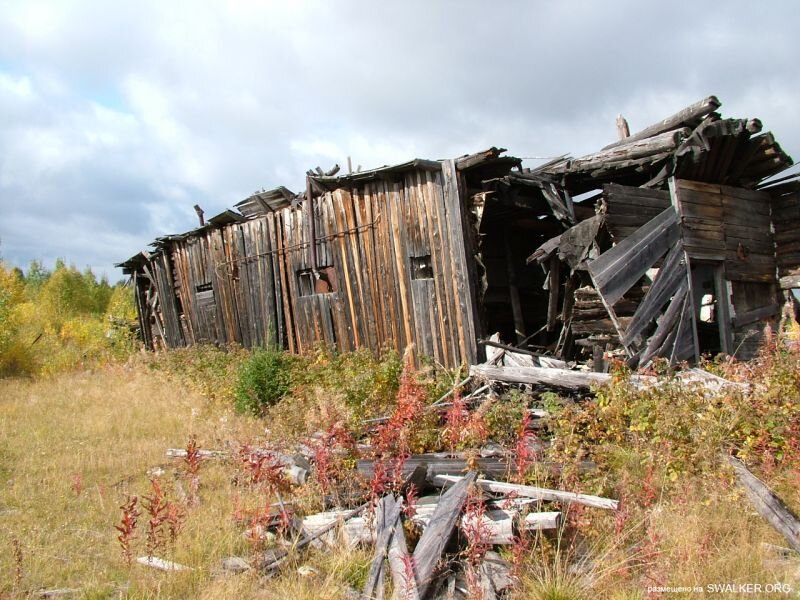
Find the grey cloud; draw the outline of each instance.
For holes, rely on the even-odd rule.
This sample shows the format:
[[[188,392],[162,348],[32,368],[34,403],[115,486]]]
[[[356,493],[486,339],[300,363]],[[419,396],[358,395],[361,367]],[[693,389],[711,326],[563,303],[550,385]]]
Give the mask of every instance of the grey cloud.
[[[230,206],[258,188],[282,184],[298,189],[305,168],[345,161],[348,153],[365,168],[418,156],[437,159],[500,144],[521,156],[587,153],[615,139],[614,116],[621,111],[636,130],[710,93],[719,94],[725,114],[760,117],[790,154],[800,152],[800,129],[794,116],[800,84],[796,77],[798,8],[794,2],[755,3],[532,2],[232,3],[199,9],[197,3],[129,3],[75,2],[39,10],[36,1],[0,7],[0,77],[30,85],[30,98],[0,85],[0,188],[2,255],[22,263],[36,256],[67,255],[80,264],[109,264],[132,253],[156,235],[195,226],[192,204],[199,202],[209,214]],[[62,217],[67,206],[71,215],[84,216],[106,237],[104,243],[75,242],[86,222]],[[10,228],[33,208],[48,238]]]

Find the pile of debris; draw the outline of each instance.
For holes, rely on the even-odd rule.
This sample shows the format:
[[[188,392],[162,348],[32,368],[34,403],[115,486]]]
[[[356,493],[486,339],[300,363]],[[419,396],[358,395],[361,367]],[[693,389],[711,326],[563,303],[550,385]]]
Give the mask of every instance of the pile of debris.
[[[578,158],[566,158],[553,161],[530,171],[528,175],[552,178],[576,194],[595,189],[606,183],[616,183],[656,189],[671,177],[749,188],[793,164],[791,158],[784,152],[771,133],[760,133],[763,125],[759,119],[744,119],[722,118],[717,111],[722,104],[716,96],[709,96],[673,115],[630,136],[627,123],[622,117],[618,122],[620,140],[608,145],[598,152]]]
[[[511,448],[487,441],[480,448],[428,454],[380,456],[373,434],[356,444],[355,469],[346,487],[323,499],[324,511],[303,516],[293,503],[279,499],[273,516],[244,532],[246,538],[270,542],[250,561],[231,556],[222,567],[229,572],[255,569],[268,578],[286,568],[299,551],[310,548],[321,550],[343,544],[349,548],[372,548],[372,558],[364,587],[356,596],[366,599],[387,597],[389,581],[395,599],[453,598],[481,596],[486,599],[500,597],[515,584],[514,567],[497,553],[502,547],[521,543],[531,535],[541,535],[556,539],[573,533],[570,527],[570,506],[579,505],[593,509],[616,511],[620,505],[616,499],[519,483],[519,455],[525,454],[545,480],[559,481],[562,465],[542,460],[548,444],[547,409],[530,407],[516,446]],[[477,412],[483,404],[499,401],[498,391],[521,383],[538,390],[557,389],[563,394],[584,398],[588,387],[608,383],[608,374],[571,370],[551,360],[493,342],[492,364],[474,365],[470,376],[423,410],[442,412],[454,403],[456,396]],[[249,460],[264,463],[281,472],[281,479],[296,488],[306,485],[314,471],[322,469],[315,449],[326,442],[325,433],[283,451],[272,449],[247,448]],[[716,393],[728,386],[742,386],[698,369],[680,373],[678,380]],[[205,460],[224,460],[236,458],[236,449],[196,451]],[[660,385],[655,377],[636,375],[631,384],[641,387]],[[391,419],[387,417],[365,422],[366,431],[374,434]],[[154,564],[152,556],[147,565],[175,570],[183,566],[163,561]],[[186,458],[186,450],[168,449],[168,458]],[[589,460],[575,466],[583,472],[597,468]]]

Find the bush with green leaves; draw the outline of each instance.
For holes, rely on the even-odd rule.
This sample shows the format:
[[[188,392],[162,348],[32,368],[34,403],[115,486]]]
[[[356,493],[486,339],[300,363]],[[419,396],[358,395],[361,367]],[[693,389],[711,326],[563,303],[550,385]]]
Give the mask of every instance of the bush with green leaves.
[[[89,268],[82,273],[59,259],[52,273],[34,260],[26,273],[0,262],[0,376],[24,376],[52,374],[78,367],[85,367],[126,358],[139,346],[131,328],[136,322],[132,288],[121,283],[111,287],[105,277],[98,279]]]
[[[290,390],[292,386],[292,373],[293,359],[291,355],[277,350],[260,348],[253,351],[252,355],[240,365],[235,392],[235,408],[241,413],[247,412],[257,415],[262,414],[264,410],[280,401]]]

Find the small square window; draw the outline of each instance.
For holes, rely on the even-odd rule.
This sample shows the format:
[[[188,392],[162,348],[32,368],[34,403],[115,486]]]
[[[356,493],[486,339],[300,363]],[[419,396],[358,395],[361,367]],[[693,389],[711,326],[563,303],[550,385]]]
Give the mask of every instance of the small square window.
[[[430,254],[426,255],[420,256],[410,256],[411,268],[411,275],[412,279],[433,279],[433,267]]]
[[[300,296],[308,296],[316,294],[324,294],[338,292],[338,284],[335,269],[331,266],[323,266],[315,270],[307,269],[301,270],[297,272]]]

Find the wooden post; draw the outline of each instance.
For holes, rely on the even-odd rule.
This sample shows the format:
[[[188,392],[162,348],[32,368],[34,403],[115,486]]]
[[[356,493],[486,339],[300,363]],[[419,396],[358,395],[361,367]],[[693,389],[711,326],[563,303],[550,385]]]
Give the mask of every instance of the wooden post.
[[[457,290],[457,300],[456,304],[459,322],[459,326],[463,329],[464,341],[463,356],[468,364],[475,364],[477,360],[477,336],[474,318],[475,312],[474,306],[475,302],[469,277],[469,272],[467,252],[467,243],[464,226],[463,208],[458,188],[457,173],[454,160],[444,160],[442,164],[443,182],[443,196],[445,207],[452,264],[454,272],[455,286]]]
[[[504,233],[504,246],[508,281],[509,295],[511,304],[515,330],[515,334],[517,343],[522,343],[526,336],[524,320],[517,283],[517,277],[511,240],[512,235],[510,227],[506,227]]]
[[[560,261],[557,250],[551,255],[548,276],[548,290],[549,292],[547,318],[547,330],[550,332],[554,330],[558,314],[558,309],[560,281]]]
[[[694,296],[690,258],[684,247],[685,264],[686,266],[688,288],[687,299],[691,316],[691,322],[694,350],[694,355],[695,362],[699,362],[700,358],[700,350],[696,319],[698,313],[694,303]],[[678,191],[675,177],[669,177],[668,184],[671,201],[678,215],[681,232],[681,239],[683,234],[683,213]]]
[[[620,114],[616,118],[616,123],[619,139],[620,141],[624,140],[630,136],[630,132],[628,123],[626,119]]]
[[[311,178],[307,174],[306,181],[306,199],[305,214],[308,221],[307,225],[308,239],[308,258],[309,266],[314,273],[317,268],[316,231],[316,227],[314,215],[313,200],[313,194]]]

